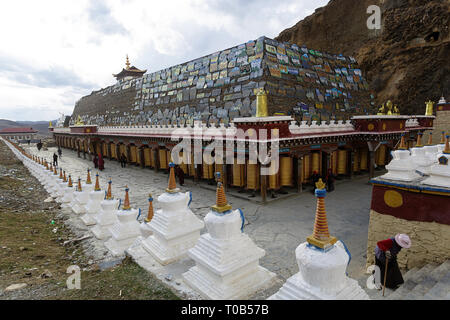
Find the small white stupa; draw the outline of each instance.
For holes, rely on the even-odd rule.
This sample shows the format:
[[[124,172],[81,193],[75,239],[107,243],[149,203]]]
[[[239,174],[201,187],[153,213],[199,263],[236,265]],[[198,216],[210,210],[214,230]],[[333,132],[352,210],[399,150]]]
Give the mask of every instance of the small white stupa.
[[[411,160],[417,167],[416,166],[416,171],[418,172],[422,175],[429,175],[431,166],[435,163],[435,160],[430,159],[426,153],[426,149],[424,147],[422,143],[422,137],[423,133],[419,132],[418,134],[416,146],[413,148],[411,148]]]
[[[194,246],[200,236],[200,230],[204,227],[204,223],[196,217],[189,207],[191,196],[191,192],[181,193],[176,186],[174,170],[174,164],[170,162],[170,169],[169,184],[166,192],[158,197],[158,201],[162,208],[156,212],[152,220],[148,225],[154,233],[142,242],[142,247],[156,259],[160,264],[165,265],[174,262],[186,256],[188,250]]]
[[[72,210],[77,214],[82,214],[86,213],[86,205],[89,199],[90,192],[92,192],[94,188],[94,186],[92,183],[90,174],[90,170],[88,168],[87,173],[87,178],[85,183],[81,184],[79,178],[78,188],[77,186],[77,191],[74,195],[74,199],[71,204],[72,206]]]
[[[123,255],[125,250],[131,246],[136,238],[141,235],[140,226],[139,222],[137,220],[138,210],[131,208],[129,200],[128,187],[126,187],[125,192],[125,197],[124,204],[121,210],[116,211],[117,219],[116,223],[109,228],[109,231],[112,237],[107,241],[105,243],[105,247],[115,256],[119,256]]]
[[[105,198],[101,203],[101,211],[93,218],[96,220],[96,224],[91,230],[96,238],[102,240],[108,239],[111,235],[109,229],[112,226],[117,222],[117,218],[116,213],[118,209],[119,204],[119,200],[113,198],[111,188],[112,182],[111,179],[108,183],[108,189]]]
[[[60,188],[60,190],[56,199],[56,200],[58,203],[62,203],[62,200],[65,194],[66,189],[67,185],[67,181],[68,182],[66,177],[66,173],[67,172],[63,171],[61,183]]]
[[[449,163],[450,157],[450,153],[449,136],[447,136],[446,139],[445,147],[442,154],[438,158],[439,163],[432,166],[430,172],[430,176],[422,181],[421,180],[421,184],[429,185],[434,186],[441,187],[450,188],[450,167]]]
[[[96,220],[94,218],[99,212],[101,209],[101,203],[105,196],[105,193],[101,190],[99,182],[99,175],[97,172],[96,177],[96,181],[95,185],[94,190],[90,192],[88,201],[86,205],[86,214],[82,215],[81,219],[86,226],[88,226],[96,224]]]
[[[288,279],[281,289],[268,299],[275,300],[338,300],[369,299],[365,291],[359,286],[357,281],[349,278],[346,274],[346,269],[350,258],[343,246],[336,244],[337,239],[329,234],[327,218],[324,199],[326,195],[325,185],[320,178],[316,185],[317,207],[313,234],[307,238],[307,242],[300,244],[295,251],[299,272]]]
[[[234,210],[227,202],[223,186],[220,180],[220,173],[215,173],[219,181],[217,186],[216,202],[204,219],[208,232],[202,235],[194,248],[190,249],[188,254],[197,264],[182,275],[187,284],[199,292],[204,298],[217,300],[244,299],[249,297],[258,290],[268,286],[277,275],[260,266],[259,261],[265,254],[264,250],[256,246],[252,240],[243,232],[244,218],[240,209]]]
[[[410,153],[406,146],[405,141],[404,135],[402,135],[400,145],[398,149],[392,152],[393,159],[385,168],[389,171],[380,177],[383,179],[403,181],[412,181],[422,178],[416,171],[417,165],[411,161]]]
[[[73,181],[72,183],[71,175],[69,175],[68,182],[68,183],[64,190],[64,195],[61,200],[62,202],[62,203],[61,207],[66,208],[70,207],[71,202],[73,199],[73,197],[75,189],[73,186]]]
[[[68,180],[64,180],[63,171],[61,167],[60,169],[60,173],[59,178],[57,181],[57,189],[56,194],[55,201],[60,203],[63,195],[64,195],[64,191],[67,181]]]
[[[49,191],[52,198],[56,199],[58,197],[59,189],[59,183],[58,174],[56,166],[54,167],[53,168],[52,178],[53,180],[53,184]]]

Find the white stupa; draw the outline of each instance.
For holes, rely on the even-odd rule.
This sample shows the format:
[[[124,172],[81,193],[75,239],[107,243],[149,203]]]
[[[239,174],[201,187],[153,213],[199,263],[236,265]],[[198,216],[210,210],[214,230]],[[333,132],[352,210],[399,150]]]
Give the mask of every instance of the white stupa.
[[[62,197],[64,195],[64,191],[67,181],[68,180],[64,180],[63,171],[61,167],[60,169],[60,174],[58,179],[56,183],[57,185],[55,196],[55,201],[61,203]]]
[[[156,213],[151,221],[148,225],[154,233],[142,242],[142,247],[160,263],[164,265],[174,262],[186,256],[188,250],[194,246],[200,236],[200,230],[204,227],[204,223],[196,217],[189,207],[191,196],[191,192],[181,193],[176,186],[174,171],[174,164],[170,162],[170,168],[169,185],[165,192],[157,198],[161,208]]]
[[[149,208],[147,213],[147,217],[144,220],[140,225],[141,235],[141,240],[147,239],[147,238],[153,234],[153,232],[150,226],[149,225],[154,215],[153,202],[153,198],[151,194],[149,194],[149,199],[148,197],[149,204]]]
[[[422,144],[422,136],[423,134],[419,132],[418,135],[416,146],[413,148],[411,148],[411,160],[417,167],[416,166],[416,171],[420,173],[422,175],[428,175],[430,172],[431,167],[436,161],[432,159],[426,154],[426,150]]]
[[[89,199],[85,207],[87,212],[80,218],[86,226],[88,226],[96,224],[95,216],[100,212],[101,208],[101,203],[105,196],[105,193],[101,189],[99,183],[99,175],[97,172],[96,177],[96,181],[95,185],[94,190],[89,193]]]
[[[109,228],[117,222],[117,218],[116,213],[118,209],[119,204],[119,200],[113,198],[111,189],[112,181],[108,181],[108,189],[105,198],[101,203],[101,208],[99,213],[94,217],[96,224],[91,230],[96,238],[102,240],[108,239],[111,235]]]
[[[402,135],[400,144],[399,149],[392,152],[393,159],[385,168],[389,171],[380,177],[383,179],[403,181],[413,181],[417,180],[421,178],[420,174],[416,173],[417,166],[411,159],[410,153],[407,149],[405,142],[405,137]]]
[[[244,217],[240,210],[233,210],[227,202],[222,184],[219,182],[217,190],[216,202],[204,219],[208,232],[201,236],[194,248],[190,249],[188,254],[197,264],[182,275],[188,285],[200,293],[204,298],[217,300],[244,299],[249,297],[258,290],[271,284],[276,275],[259,265],[259,259],[265,255],[265,251],[258,247],[254,243],[243,231]],[[220,178],[220,174],[216,175]]]
[[[317,199],[317,204],[316,215],[313,234],[307,238],[307,242],[300,244],[295,251],[299,272],[288,279],[281,289],[268,299],[275,300],[338,300],[369,299],[364,290],[359,286],[357,281],[349,278],[346,274],[346,269],[350,258],[346,251],[341,245],[337,245],[337,239],[329,234],[324,198],[326,195],[325,185],[320,178],[315,192]]]
[[[73,199],[74,192],[76,188],[73,185],[72,178],[71,180],[71,175],[69,175],[68,182],[64,190],[64,195],[61,200],[62,205],[61,206],[62,208],[66,208],[70,207],[70,205]]]
[[[446,136],[446,142],[445,147],[442,154],[438,155],[438,164],[432,165],[430,172],[430,176],[422,181],[421,180],[421,184],[434,186],[441,187],[450,188],[450,163],[449,165],[450,155],[449,136]]]
[[[105,242],[105,247],[115,256],[119,256],[123,255],[125,250],[132,245],[136,238],[141,235],[140,224],[137,220],[138,210],[130,208],[130,205],[128,191],[130,190],[126,186],[125,193],[125,198],[123,207],[121,210],[117,210],[116,215],[117,215],[117,219],[116,223],[109,228],[111,236],[109,240]]]
[[[77,188],[77,190],[74,195],[74,198],[71,204],[73,212],[77,214],[82,214],[86,213],[86,205],[89,200],[89,196],[92,191],[93,191],[94,187],[91,180],[90,174],[90,170],[88,168],[87,173],[87,178],[85,183],[81,184],[80,183],[80,178]]]

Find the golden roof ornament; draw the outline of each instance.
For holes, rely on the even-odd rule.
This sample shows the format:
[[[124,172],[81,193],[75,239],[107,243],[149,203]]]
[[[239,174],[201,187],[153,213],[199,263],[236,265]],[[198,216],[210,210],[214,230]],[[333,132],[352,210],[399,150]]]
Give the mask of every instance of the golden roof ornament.
[[[222,181],[220,172],[216,172],[217,187],[216,192],[216,204],[210,208],[212,209],[212,210],[217,212],[222,213],[232,210],[231,204],[230,206],[227,202],[227,201]]]
[[[325,203],[324,199],[326,195],[326,189],[325,191],[326,184],[320,179],[316,184],[316,188],[315,193],[317,200],[316,214],[313,233],[311,236],[307,237],[307,242],[311,245],[324,250],[331,248],[334,243],[338,240],[334,237],[330,236],[328,226],[327,217],[325,209]]]
[[[256,117],[267,117],[269,116],[268,111],[268,101],[267,92],[263,89],[265,88],[259,88],[258,92],[257,93],[256,112]]]
[[[392,113],[393,109],[393,104],[391,100],[388,100],[386,103],[387,113],[385,114],[390,115],[394,114]]]
[[[128,54],[126,56],[126,70],[129,70],[130,68],[130,64]]]
[[[51,120],[49,123],[49,127],[47,128],[53,128]]]
[[[399,109],[397,105],[394,105],[393,114],[396,115],[400,115],[400,113]]]
[[[76,126],[80,126],[84,125],[84,122],[82,120],[80,115],[79,114],[75,123]]]
[[[428,116],[432,116],[433,114],[434,101],[433,103],[430,99],[429,101],[425,102],[426,106],[426,111],[425,115]]]
[[[379,107],[377,115],[385,115],[386,111],[385,105],[384,103]]]

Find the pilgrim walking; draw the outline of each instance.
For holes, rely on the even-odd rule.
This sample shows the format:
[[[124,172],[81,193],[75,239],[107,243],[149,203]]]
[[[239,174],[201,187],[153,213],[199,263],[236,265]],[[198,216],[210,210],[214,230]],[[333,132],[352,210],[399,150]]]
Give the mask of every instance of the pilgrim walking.
[[[402,275],[397,262],[397,256],[400,251],[403,248],[407,249],[411,247],[411,241],[408,235],[404,234],[396,234],[395,237],[384,240],[377,242],[377,245],[375,249],[375,261],[376,265],[380,268],[381,274],[381,283],[386,285],[384,286],[391,289],[396,289],[400,285],[404,283]]]

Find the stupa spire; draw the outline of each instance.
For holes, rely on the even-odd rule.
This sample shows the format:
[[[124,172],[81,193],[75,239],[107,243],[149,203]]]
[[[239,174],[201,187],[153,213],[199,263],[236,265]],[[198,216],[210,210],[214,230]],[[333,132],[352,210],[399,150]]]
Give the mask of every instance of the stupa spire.
[[[228,204],[227,201],[222,181],[220,172],[216,172],[216,177],[218,184],[217,183],[216,196],[216,203],[215,205],[211,207],[211,209],[217,212],[222,213],[228,211],[232,209],[231,205]]]
[[[130,66],[130,64],[128,54],[126,56],[126,70],[129,70]]]
[[[96,181],[94,189],[94,191],[100,191],[101,189],[100,190],[99,179],[99,175],[97,172],[96,177]]]
[[[307,242],[312,245],[321,249],[325,249],[329,247],[334,244],[338,240],[334,237],[330,236],[328,226],[327,217],[325,209],[325,203],[324,199],[326,195],[325,184],[320,178],[316,185],[315,194],[317,198],[317,204],[315,220],[313,234],[307,238]]]
[[[67,182],[66,173],[67,172],[63,171],[63,181],[66,182]]]
[[[108,183],[108,187],[106,196],[105,197],[106,200],[110,200],[114,199],[112,198],[112,194],[111,187],[112,183],[111,179]]]
[[[432,132],[429,133],[428,141],[426,145],[429,146],[433,145],[432,144]]]
[[[63,171],[61,167],[60,169],[60,174],[59,179],[63,179]]]
[[[450,154],[450,149],[449,140],[450,136],[448,134],[446,137],[445,146],[443,152],[443,154]]]
[[[168,187],[166,190],[166,192],[170,193],[174,193],[179,192],[179,190],[176,186],[175,174],[174,170],[175,164],[172,162],[170,162],[169,167],[170,167],[170,171],[169,178]]]
[[[55,165],[53,172],[54,175],[58,175],[57,169]]]
[[[125,198],[123,208],[123,210],[129,210],[131,209],[130,205],[129,196],[128,192],[129,190],[128,186],[126,186],[125,191]]]
[[[154,213],[153,204],[152,205],[153,199],[153,198],[151,194],[149,194],[149,198],[148,199],[149,203],[149,207],[147,216],[145,220],[147,223],[151,221],[153,217]]]
[[[445,131],[442,131],[441,133],[441,137],[440,144],[445,144]]]
[[[81,179],[82,178],[78,178],[78,182],[77,189],[78,192],[82,192]]]
[[[403,133],[401,136],[401,141],[398,149],[401,150],[406,150],[407,148],[405,141],[405,136]]]
[[[71,177],[71,175],[69,175],[68,183],[68,187],[73,187],[73,183]]]
[[[86,184],[92,184],[90,173],[90,169],[87,169],[87,175]]]
[[[416,146],[414,147],[423,147],[422,141],[422,137],[423,133],[419,132],[418,134]]]

